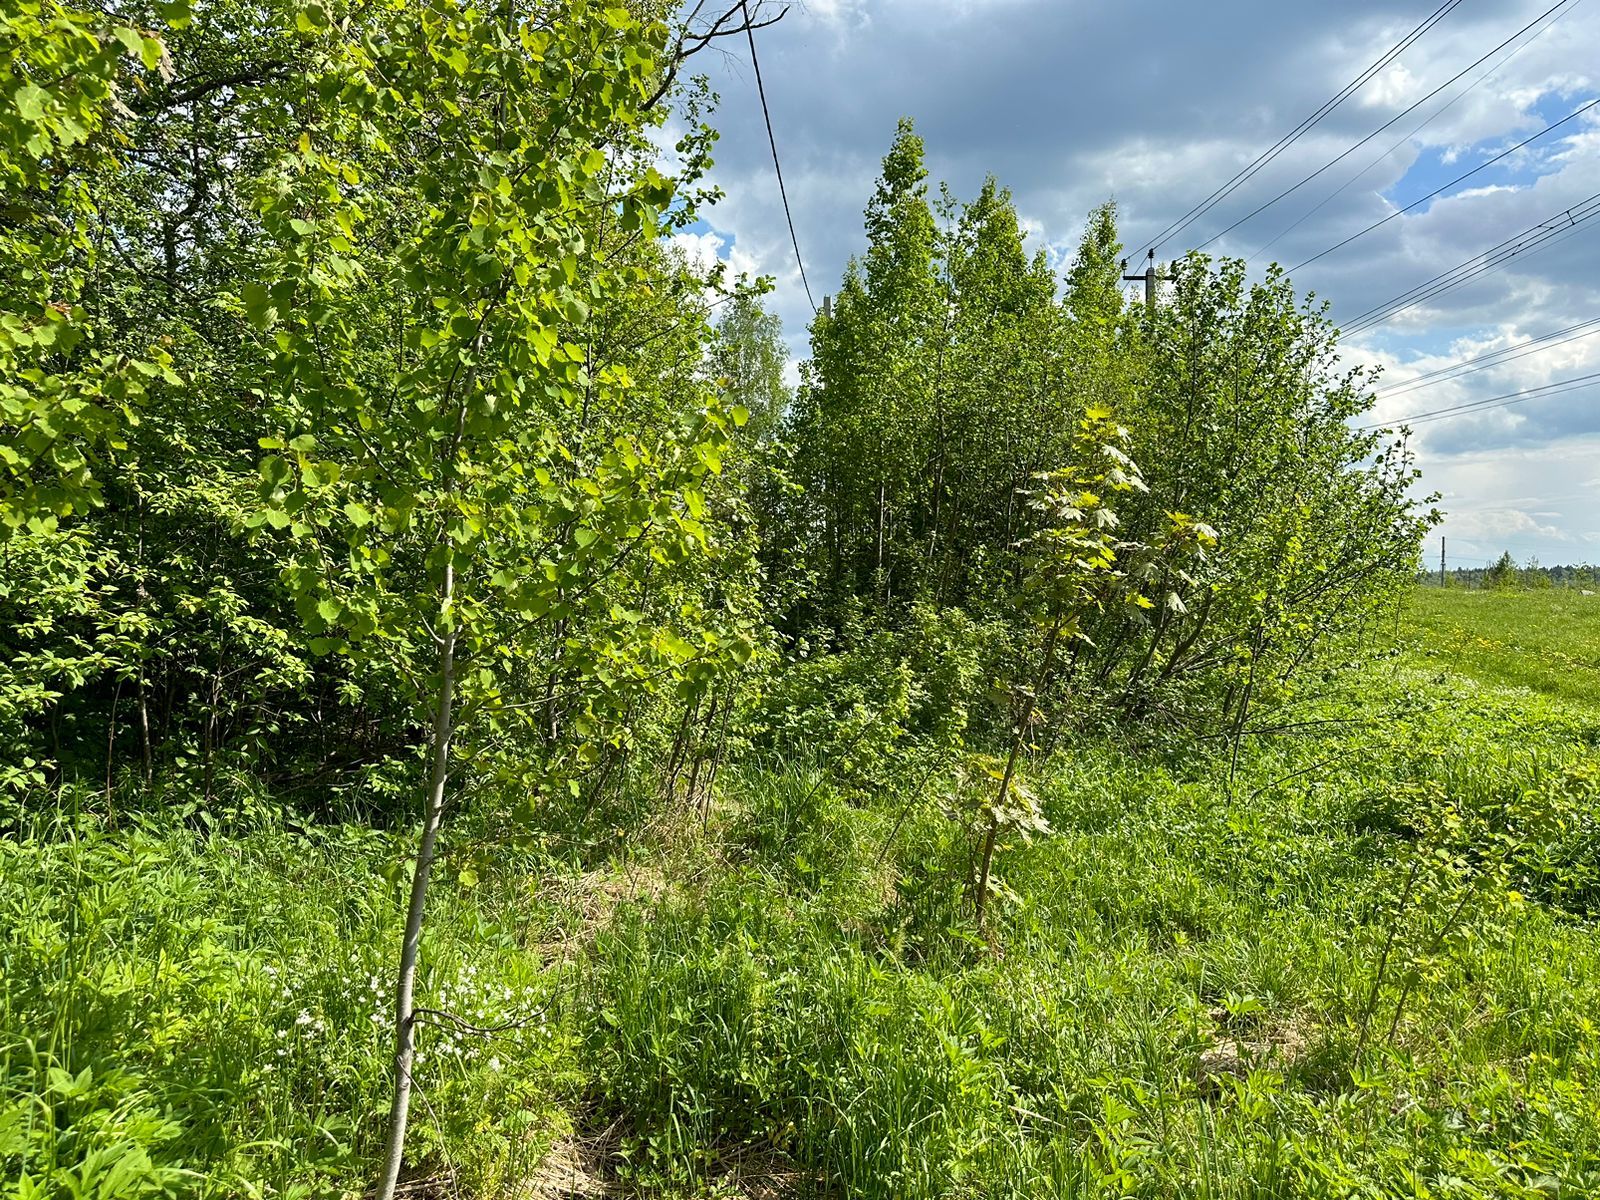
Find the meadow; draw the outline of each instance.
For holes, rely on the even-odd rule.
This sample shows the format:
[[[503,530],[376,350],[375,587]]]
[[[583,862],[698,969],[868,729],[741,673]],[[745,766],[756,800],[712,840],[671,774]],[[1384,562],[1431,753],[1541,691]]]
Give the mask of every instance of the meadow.
[[[1533,593],[1502,593],[1481,590],[1428,588],[1419,591],[1409,614],[1423,653],[1449,664],[1452,670],[1484,682],[1521,688],[1581,705],[1600,706],[1600,606],[1595,595],[1584,595],[1580,589],[1555,589]]]
[[[865,790],[818,763],[743,761],[723,772],[710,811],[658,814],[646,830],[503,850],[482,874],[448,866],[423,951],[415,1194],[508,1196],[1195,1197],[1592,1197],[1600,1187],[1600,689],[1600,602],[1563,593],[1460,594],[1420,589],[1391,629],[1242,729],[1236,765],[1215,740],[1082,735],[1027,768],[1050,827],[999,848],[993,925],[980,937],[960,897],[971,839],[946,813],[952,780],[934,767],[901,789]],[[0,843],[0,1155],[7,1196],[335,1196],[361,1193],[380,1147],[389,1068],[392,953],[403,916],[403,837],[357,825],[306,825],[261,811],[224,836],[182,811],[93,817],[61,807],[27,838]]]

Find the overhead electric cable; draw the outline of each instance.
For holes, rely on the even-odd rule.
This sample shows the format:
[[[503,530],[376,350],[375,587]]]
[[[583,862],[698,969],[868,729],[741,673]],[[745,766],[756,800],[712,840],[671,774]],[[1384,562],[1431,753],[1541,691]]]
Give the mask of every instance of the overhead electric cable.
[[[1437,120],[1473,91],[1503,71],[1511,61],[1549,31],[1557,21],[1575,9],[1584,0],[1562,0],[1557,5],[1547,10],[1494,49],[1399,115],[1395,120],[1405,116],[1518,38],[1538,22],[1550,18],[1544,26],[1427,117],[1415,125],[1396,141],[1348,178],[1338,187],[1247,256],[1247,261],[1254,260],[1337,198],[1412,139],[1423,129]],[[1393,120],[1374,133],[1379,132],[1393,124]]]
[[[1558,0],[1560,1],[1544,12],[1469,65],[1400,112],[1357,142],[1353,144],[1337,156],[1314,171],[1228,226],[1199,245],[1194,249],[1204,249],[1230,232],[1273,206],[1293,193],[1306,184],[1312,181],[1359,149],[1423,105],[1460,79],[1465,75],[1492,57],[1547,17],[1570,4],[1574,4],[1577,0]],[[1481,77],[1472,87],[1483,81]],[[1494,72],[1489,72],[1482,78],[1486,78]],[[1539,35],[1534,36],[1541,36],[1545,30],[1541,30]],[[1462,95],[1471,90],[1469,87]],[[1385,158],[1392,150],[1384,154]],[[1430,116],[1429,121],[1435,118]],[[1452,99],[1451,104],[1456,102]],[[1440,112],[1445,111],[1442,107]]]
[[[747,0],[740,0],[745,19],[745,26],[753,68],[767,133],[776,177],[801,280],[809,302],[814,314],[817,310],[806,275],[784,182],[774,133],[758,60],[753,30]]]
[[[1361,431],[1389,428],[1398,425],[1423,424],[1471,412],[1478,412],[1507,407],[1534,399],[1557,395],[1594,386],[1600,382],[1600,371],[1590,374],[1463,404],[1409,415],[1384,422],[1360,427]]]
[[[1338,250],[1447,191],[1479,172],[1513,154],[1599,105],[1600,97],[1597,97],[1560,120],[1555,122],[1404,207],[1400,208],[1289,269],[1291,273],[1311,264]]]
[[[1386,321],[1401,312],[1499,267],[1512,258],[1565,238],[1600,213],[1600,192],[1546,220],[1501,242],[1428,280],[1358,315],[1343,326],[1343,333],[1354,334]]]
[[[1376,393],[1378,398],[1386,398],[1454,381],[1481,371],[1495,369],[1531,355],[1600,333],[1600,318],[1595,318],[1523,342],[1483,353],[1471,358],[1428,372]]]
[[[1147,250],[1154,250],[1171,237],[1179,233],[1241,186],[1358,90],[1459,4],[1462,0],[1447,1],[1331,98],[1225,183],[1150,241],[1143,244]]]
[[[1397,301],[1371,316],[1352,323],[1341,330],[1346,336],[1353,336],[1383,324],[1401,313],[1501,268],[1515,257],[1532,258],[1581,231],[1575,228],[1547,232],[1524,242],[1520,242],[1498,251],[1490,258],[1480,263],[1462,264],[1457,273],[1431,281],[1426,288]]]
[[[1531,258],[1552,248],[1583,230],[1579,227],[1549,231],[1525,242],[1519,242],[1482,263],[1474,264],[1471,269],[1434,283],[1430,287],[1382,312],[1344,328],[1342,332],[1348,335],[1354,335],[1383,324],[1400,313],[1499,269],[1516,257]]]

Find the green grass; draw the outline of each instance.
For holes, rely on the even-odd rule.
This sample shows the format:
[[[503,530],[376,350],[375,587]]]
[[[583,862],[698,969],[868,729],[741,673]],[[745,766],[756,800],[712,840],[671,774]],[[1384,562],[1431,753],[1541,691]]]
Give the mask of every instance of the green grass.
[[[352,827],[306,836],[271,830],[238,839],[200,838],[181,827],[94,829],[44,844],[0,843],[0,1158],[21,1196],[140,1195],[145,1187],[184,1195],[337,1195],[370,1168],[379,1116],[387,1110],[391,967],[402,899],[385,877],[402,850],[391,839]],[[468,1116],[451,1124],[420,1122],[425,1157],[463,1159],[487,1181],[543,1147],[522,1137],[530,1115],[549,1108],[546,1089],[559,1086],[570,1054],[556,1030],[536,1025],[516,1033],[492,1066],[447,1029],[431,1025],[421,1033],[432,1110]],[[548,1003],[564,981],[522,946],[518,931],[539,920],[526,904],[505,908],[508,897],[443,896],[430,948],[427,994],[479,1025]]]
[[[988,944],[971,928],[960,893],[972,846],[916,763],[898,789],[844,792],[812,766],[730,769],[708,831],[689,815],[620,860],[511,857],[471,890],[445,882],[425,953],[424,1001],[497,1033],[424,1029],[416,1167],[479,1195],[561,1196],[544,1156],[643,1196],[764,1195],[776,1178],[793,1194],[859,1197],[1591,1197],[1600,1194],[1600,772],[1600,700],[1577,666],[1598,644],[1593,615],[1562,594],[1421,594],[1394,655],[1380,656],[1248,737],[1232,784],[1214,740],[1155,751],[1086,740],[1031,768],[1053,832],[997,855],[1006,894]],[[396,840],[352,829],[208,839],[175,824],[130,831],[86,823],[73,838],[0,845],[0,1113],[0,1180],[121,1162],[133,1181],[100,1188],[105,1199],[150,1190],[215,1195],[353,1195],[369,1173],[388,1085],[381,1018],[399,917]],[[63,1176],[34,1194],[75,1194]]]
[[[1426,588],[1415,591],[1408,614],[1408,625],[1420,635],[1421,652],[1447,671],[1485,683],[1525,688],[1552,698],[1600,710],[1600,595],[1585,596],[1575,589],[1500,591]]]

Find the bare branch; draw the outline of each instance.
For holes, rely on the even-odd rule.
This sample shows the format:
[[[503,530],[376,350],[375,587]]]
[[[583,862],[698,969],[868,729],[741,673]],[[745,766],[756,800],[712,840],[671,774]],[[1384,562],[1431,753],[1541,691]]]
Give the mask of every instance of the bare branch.
[[[756,4],[756,13],[750,16],[744,4],[735,4],[698,32],[690,28],[704,7],[705,0],[701,0],[695,6],[672,48],[666,69],[658,87],[642,107],[643,112],[653,108],[674,87],[684,62],[722,38],[749,35],[754,31],[775,25],[787,15],[790,8],[786,5],[773,17],[762,19],[759,14],[760,4]]]

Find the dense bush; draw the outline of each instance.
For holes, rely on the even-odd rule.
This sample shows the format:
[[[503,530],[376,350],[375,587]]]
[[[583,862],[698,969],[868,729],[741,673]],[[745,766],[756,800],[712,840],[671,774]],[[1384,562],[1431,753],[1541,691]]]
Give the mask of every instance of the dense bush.
[[[806,487],[804,557],[821,586],[787,616],[792,628],[844,627],[862,607],[877,621],[899,623],[909,601],[959,606],[981,619],[1016,620],[1033,513],[1026,500],[1038,476],[1073,462],[1078,424],[1086,412],[1108,410],[1131,431],[1128,448],[1149,489],[1122,509],[1118,538],[1145,545],[1179,512],[1216,530],[1217,550],[1192,574],[1164,565],[1143,583],[1167,602],[1147,614],[1102,613],[1073,651],[1068,681],[1079,691],[1142,714],[1177,706],[1199,687],[1207,697],[1199,712],[1234,711],[1259,689],[1283,680],[1388,603],[1414,573],[1418,544],[1430,521],[1410,497],[1416,474],[1405,446],[1351,426],[1373,403],[1363,374],[1338,370],[1335,332],[1320,308],[1299,305],[1281,274],[1247,287],[1243,264],[1192,257],[1177,265],[1167,300],[1150,312],[1123,306],[1114,211],[1095,212],[1061,295],[1043,257],[1028,258],[1010,197],[991,181],[971,204],[928,203],[921,141],[902,123],[867,211],[867,250],[849,269],[832,310],[813,326],[813,354],[790,420],[795,475]],[[794,561],[794,531],[771,534]]]

